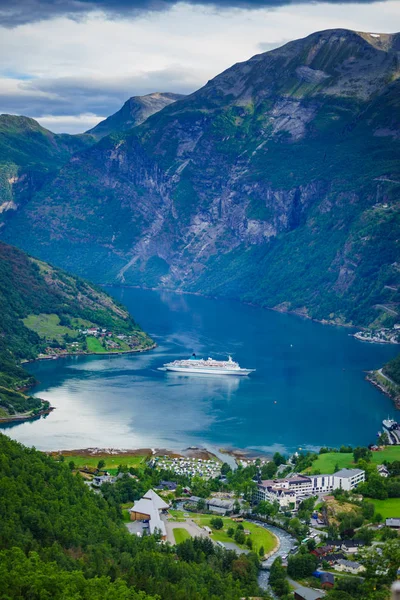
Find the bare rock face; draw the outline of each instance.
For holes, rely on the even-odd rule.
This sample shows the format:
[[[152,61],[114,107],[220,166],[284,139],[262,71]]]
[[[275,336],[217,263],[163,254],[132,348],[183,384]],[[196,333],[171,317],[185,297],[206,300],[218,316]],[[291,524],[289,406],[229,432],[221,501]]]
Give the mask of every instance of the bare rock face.
[[[333,313],[339,321],[368,322],[377,317],[372,306],[383,305],[388,294],[392,306],[396,303],[399,273],[394,266],[397,262],[400,132],[399,36],[329,29],[233,66],[190,96],[174,101],[117,140],[108,137],[73,157],[3,228],[1,234],[31,253],[98,281],[163,287],[230,296],[325,318]],[[128,101],[126,109],[130,115],[133,110]]]

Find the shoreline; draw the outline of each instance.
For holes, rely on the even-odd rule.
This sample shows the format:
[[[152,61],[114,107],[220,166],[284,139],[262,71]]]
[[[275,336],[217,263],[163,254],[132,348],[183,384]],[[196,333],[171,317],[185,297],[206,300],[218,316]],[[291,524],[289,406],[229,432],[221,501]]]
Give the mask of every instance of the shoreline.
[[[400,410],[400,394],[395,395],[391,392],[390,388],[386,386],[381,382],[376,379],[376,371],[368,371],[365,379],[374,386],[378,389],[385,395],[389,397],[393,402],[396,410]]]
[[[95,352],[65,353],[46,356],[39,356],[33,359],[22,361],[21,360],[21,364],[28,364],[41,361],[56,360],[60,358],[78,357],[95,356],[114,356],[126,354],[132,354],[146,352],[154,349],[158,346],[155,342],[153,345],[147,348],[136,349],[128,350],[124,350],[112,352]],[[26,388],[26,389],[30,389],[30,387],[34,387],[35,384]]]
[[[42,451],[46,454],[54,457],[59,455],[68,456],[78,456],[84,458],[118,457],[122,456],[127,457],[136,457],[141,456],[150,458],[167,456],[170,458],[200,458],[206,460],[213,458],[217,460],[221,460],[211,451],[206,448],[194,447],[189,447],[181,450],[177,450],[162,448],[135,448],[131,449],[115,448],[109,448],[87,447],[89,448],[65,450],[50,450]]]
[[[117,283],[105,283],[101,284],[97,284],[101,287],[111,287],[152,291],[173,293],[179,295],[189,295],[216,300],[226,300],[236,302],[245,305],[259,308],[270,311],[277,312],[283,314],[287,314],[306,319],[310,321],[324,325],[344,327],[351,329],[361,328],[361,325],[346,323],[339,323],[334,321],[323,319],[317,319],[308,315],[305,313],[295,309],[293,310],[287,310],[283,308],[279,308],[281,305],[273,307],[266,306],[253,302],[241,300],[240,298],[233,298],[226,296],[218,296],[182,290],[178,290],[170,288],[141,286]]]
[[[6,417],[1,417],[0,420],[0,424],[4,423],[17,422],[21,422],[34,419],[39,418],[50,413],[55,410],[55,407],[50,407],[42,410],[37,413],[38,414],[32,415],[18,415]]]

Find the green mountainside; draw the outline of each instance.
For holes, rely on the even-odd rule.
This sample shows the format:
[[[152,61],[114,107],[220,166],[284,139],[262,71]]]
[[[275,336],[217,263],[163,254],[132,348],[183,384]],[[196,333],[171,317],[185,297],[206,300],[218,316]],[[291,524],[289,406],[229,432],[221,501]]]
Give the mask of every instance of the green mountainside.
[[[85,281],[72,276],[43,262],[33,259],[18,249],[0,242],[0,418],[37,408],[37,399],[28,398],[19,390],[34,383],[33,379],[21,366],[21,361],[33,359],[42,353],[79,353],[90,350],[89,342],[95,338],[83,336],[80,331],[89,327],[105,328],[114,334],[119,334],[129,341],[130,347],[121,346],[120,350],[137,350],[150,348],[153,342],[138,326],[123,307],[100,289]]]
[[[161,93],[157,92],[141,96],[135,96],[130,98],[126,101],[121,109],[86,132],[98,139],[113,133],[128,131],[130,129],[144,122],[151,115],[161,110],[166,106],[185,97],[181,94],[167,93]]]
[[[257,580],[258,559],[254,554],[238,557],[235,553],[222,550],[209,539],[188,540],[176,548],[169,545],[159,545],[156,536],[138,537],[129,533],[123,524],[119,506],[106,501],[101,494],[96,494],[86,486],[80,475],[74,475],[66,464],[60,463],[34,449],[28,449],[0,434],[0,597],[5,599],[60,600],[235,600],[260,595]]]
[[[8,210],[13,210],[29,201],[33,194],[38,191],[57,169],[67,162],[72,155],[87,147],[95,142],[95,138],[90,135],[79,135],[55,134],[40,126],[38,122],[31,118],[5,114],[0,114],[0,220]]]
[[[358,33],[340,29],[316,33],[231,67],[195,93],[164,108],[128,133],[114,134],[74,156],[28,203],[9,215],[0,235],[31,253],[99,282],[117,282],[226,296],[334,322],[391,326],[397,318],[399,298],[400,96],[399,63],[400,35]]]
[[[396,385],[400,386],[400,353],[399,355],[387,363],[383,368],[383,373],[389,377]]]

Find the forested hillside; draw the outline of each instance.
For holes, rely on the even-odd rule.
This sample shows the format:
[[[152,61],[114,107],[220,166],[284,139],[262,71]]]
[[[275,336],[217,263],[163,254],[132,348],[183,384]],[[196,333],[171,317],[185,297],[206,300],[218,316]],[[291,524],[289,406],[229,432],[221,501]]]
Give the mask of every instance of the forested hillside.
[[[97,326],[111,329],[115,332],[127,334],[139,350],[152,346],[152,341],[134,321],[124,307],[113,300],[105,293],[95,286],[40,261],[35,260],[16,248],[0,242],[0,386],[16,389],[32,384],[32,378],[20,365],[21,361],[35,358],[49,345],[65,347],[67,341],[75,341],[78,326]]]
[[[118,282],[232,297],[333,322],[391,326],[397,318],[400,280],[398,264],[400,166],[399,34],[371,34],[339,29],[319,32],[232,66],[193,94],[165,107],[128,133],[108,137],[76,155],[23,208],[10,212],[0,236],[41,257],[101,283]]]
[[[60,167],[67,162],[71,155],[82,150],[95,142],[95,137],[85,134],[81,135],[55,134],[39,125],[34,119],[22,116],[0,114],[0,218],[9,210],[15,210],[18,205],[24,205]]]
[[[383,373],[393,381],[396,385],[400,386],[400,353],[399,355],[387,363],[383,368]]]
[[[159,545],[154,537],[137,538],[127,532],[116,510],[108,505],[102,497],[88,489],[79,475],[73,475],[68,467],[33,449],[28,449],[0,434],[0,598],[18,598],[64,600],[230,600],[258,595],[257,574],[257,558],[253,555],[237,557],[236,553],[224,551],[212,544],[211,540],[188,540],[175,549],[169,546]]]

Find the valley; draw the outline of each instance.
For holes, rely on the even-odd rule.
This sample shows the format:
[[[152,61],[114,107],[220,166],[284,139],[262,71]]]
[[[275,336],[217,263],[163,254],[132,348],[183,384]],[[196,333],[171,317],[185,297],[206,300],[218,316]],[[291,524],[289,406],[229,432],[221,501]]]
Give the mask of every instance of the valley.
[[[68,3],[39,0],[0,8],[0,24],[8,66],[0,75],[3,106],[35,116],[0,114],[0,597],[9,600],[272,600],[388,600],[393,582],[400,577],[400,444],[397,410],[400,406],[400,158],[400,34],[328,29],[310,34],[310,23],[321,21],[318,3],[285,3],[215,2]],[[326,22],[351,26],[360,11],[325,4]],[[279,12],[285,10],[281,41],[306,32],[307,37],[279,43]],[[188,358],[210,358],[202,374]],[[387,23],[388,1],[375,23]],[[56,130],[82,133],[54,133],[40,124],[54,124]],[[240,36],[235,40],[232,25],[240,19]],[[247,23],[253,23],[252,41],[246,40]],[[264,14],[261,43],[255,35]],[[366,13],[377,16],[372,2]]]
[[[16,184],[2,214],[1,237],[39,257],[99,283],[117,283],[178,290],[237,299],[338,324],[353,324],[375,328],[392,327],[397,320],[399,287],[398,248],[399,141],[398,136],[398,35],[358,33],[342,29],[316,33],[232,66],[189,97],[181,97],[127,132],[122,131],[125,113],[116,117],[119,130],[74,154],[25,201]]]

